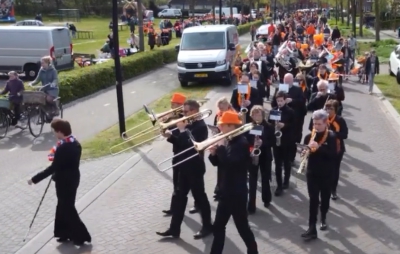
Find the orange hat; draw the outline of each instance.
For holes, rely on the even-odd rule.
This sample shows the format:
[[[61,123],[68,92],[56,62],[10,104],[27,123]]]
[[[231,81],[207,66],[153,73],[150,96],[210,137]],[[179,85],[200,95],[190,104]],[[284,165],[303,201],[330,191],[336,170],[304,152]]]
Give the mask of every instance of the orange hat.
[[[219,119],[218,124],[235,124],[239,125],[242,124],[242,121],[241,121],[238,113],[233,111],[227,111],[222,114],[222,115]]]
[[[329,80],[338,80],[339,79],[339,75],[335,73],[331,73],[328,79]]]
[[[182,95],[184,94],[178,93],[174,93],[171,100],[172,103],[184,104],[184,103],[186,100],[186,96]]]

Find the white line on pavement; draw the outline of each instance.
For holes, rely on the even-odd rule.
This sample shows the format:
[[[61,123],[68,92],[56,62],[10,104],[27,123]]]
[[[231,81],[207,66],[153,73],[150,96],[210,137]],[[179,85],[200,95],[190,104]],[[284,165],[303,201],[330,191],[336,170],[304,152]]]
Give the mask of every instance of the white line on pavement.
[[[104,107],[106,107],[110,105],[110,103],[106,103],[108,104],[104,104]]]

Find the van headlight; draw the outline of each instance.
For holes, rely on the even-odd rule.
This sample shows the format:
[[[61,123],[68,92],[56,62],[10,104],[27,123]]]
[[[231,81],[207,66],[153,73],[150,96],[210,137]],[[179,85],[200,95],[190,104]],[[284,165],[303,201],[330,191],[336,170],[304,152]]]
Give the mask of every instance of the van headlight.
[[[217,66],[220,66],[226,64],[226,60],[225,59],[223,60],[217,61]]]
[[[185,64],[182,62],[177,62],[177,65],[180,67],[185,67]]]

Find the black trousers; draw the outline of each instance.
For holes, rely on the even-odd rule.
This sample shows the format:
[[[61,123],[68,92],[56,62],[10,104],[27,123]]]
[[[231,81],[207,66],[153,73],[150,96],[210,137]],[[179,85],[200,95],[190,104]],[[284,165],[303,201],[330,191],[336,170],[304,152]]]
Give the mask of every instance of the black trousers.
[[[275,165],[275,170],[277,185],[278,189],[282,187],[283,182],[287,184],[289,183],[291,174],[291,163],[292,149],[291,151],[292,145],[287,144],[289,145],[283,145],[278,147],[274,147],[273,150]],[[283,165],[284,173],[284,180],[282,180],[282,167]]]
[[[221,193],[220,192],[220,188],[222,176],[222,171],[221,169],[217,167],[217,180],[216,185],[214,191],[215,196],[219,197]]]
[[[193,199],[194,197],[196,207],[200,210],[201,217],[202,219],[203,227],[211,227],[211,213],[210,204],[208,200],[207,196],[205,192],[204,181],[204,175],[205,171],[203,168],[201,171],[197,168],[186,168],[189,170],[186,172],[180,171],[178,183],[178,188],[173,197],[172,200],[173,213],[170,226],[170,230],[175,233],[179,234],[184,216],[187,204],[189,191],[192,191]]]
[[[341,162],[343,158],[344,152],[340,151],[338,155],[334,162],[334,168],[332,178],[332,190],[331,188],[332,193],[336,193],[337,188],[340,176],[340,170]]]
[[[270,184],[271,176],[271,167],[272,161],[266,159],[260,156],[260,161],[259,165],[255,165],[251,164],[249,168],[249,197],[248,210],[255,210],[256,206],[256,198],[258,178],[258,172],[260,171],[261,175],[262,201],[265,203],[270,203],[272,199]]]
[[[54,230],[54,237],[59,238],[68,238],[73,241],[82,242],[86,241],[91,242],[91,237],[85,225],[81,220],[77,211],[75,207],[75,202],[77,190],[79,183],[74,186],[67,185],[63,183],[60,184],[56,182],[57,205],[56,210]]]
[[[317,222],[318,210],[321,199],[320,209],[321,213],[321,219],[326,219],[326,215],[329,209],[330,204],[331,188],[331,179],[332,179],[330,175],[323,175],[319,176],[317,175],[307,174],[307,184],[308,192],[310,200],[309,209],[309,226],[311,227],[315,226]]]
[[[173,199],[175,198],[176,192],[178,188],[179,175],[179,171],[180,172],[178,167],[173,167],[173,192],[170,205],[170,209],[171,211],[173,210],[173,206],[174,202]]]
[[[304,124],[305,116],[297,116],[295,122],[294,133],[295,143],[292,144],[291,149],[291,161],[294,161],[296,156],[297,150],[296,142],[297,143],[301,143],[302,139],[303,126]]]
[[[222,254],[224,246],[226,231],[226,226],[231,216],[233,217],[234,222],[239,234],[243,240],[247,248],[249,254],[257,254],[258,250],[254,235],[250,228],[248,220],[247,207],[247,192],[236,195],[228,196],[223,196],[220,200],[217,207],[216,215],[213,227],[214,239],[212,245],[210,254]]]

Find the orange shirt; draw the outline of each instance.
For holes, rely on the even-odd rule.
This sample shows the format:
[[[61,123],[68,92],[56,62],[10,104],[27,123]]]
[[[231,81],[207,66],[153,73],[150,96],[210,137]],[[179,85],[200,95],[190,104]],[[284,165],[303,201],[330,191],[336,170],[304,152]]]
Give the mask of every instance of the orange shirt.
[[[272,25],[271,24],[268,28],[268,34],[272,34],[275,33],[275,27]]]
[[[316,33],[315,29],[313,25],[310,25],[308,26],[306,31],[308,35],[314,35]]]

